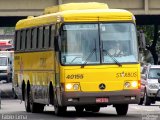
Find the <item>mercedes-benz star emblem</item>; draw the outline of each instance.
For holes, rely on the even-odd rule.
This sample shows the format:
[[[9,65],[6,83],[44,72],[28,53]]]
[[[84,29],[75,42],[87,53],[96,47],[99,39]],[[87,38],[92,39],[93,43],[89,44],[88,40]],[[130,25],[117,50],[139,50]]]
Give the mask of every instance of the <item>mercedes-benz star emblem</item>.
[[[106,88],[105,84],[101,83],[99,86],[99,89],[104,90]]]

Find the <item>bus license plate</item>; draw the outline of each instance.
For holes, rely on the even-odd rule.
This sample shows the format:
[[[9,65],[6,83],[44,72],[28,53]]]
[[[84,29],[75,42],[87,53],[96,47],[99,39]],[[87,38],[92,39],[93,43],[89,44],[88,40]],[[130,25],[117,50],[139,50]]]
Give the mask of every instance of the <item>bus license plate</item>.
[[[104,103],[108,102],[108,98],[96,98],[96,103]]]

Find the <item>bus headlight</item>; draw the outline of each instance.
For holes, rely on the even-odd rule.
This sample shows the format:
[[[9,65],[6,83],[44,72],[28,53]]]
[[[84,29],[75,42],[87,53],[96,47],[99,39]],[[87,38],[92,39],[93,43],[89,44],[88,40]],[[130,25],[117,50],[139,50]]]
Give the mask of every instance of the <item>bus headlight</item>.
[[[137,81],[133,81],[131,84],[132,87],[134,88],[138,87],[138,85]]]
[[[72,84],[71,83],[67,83],[69,84],[65,84],[67,85],[65,86],[67,90],[73,89],[72,88]]]
[[[124,84],[124,89],[133,89],[138,88],[139,84],[138,85],[138,81],[126,81]]]
[[[74,90],[78,90],[79,89],[79,85],[78,84],[74,84],[73,87]]]
[[[65,90],[68,91],[79,91],[80,89],[80,84],[78,83],[66,83],[65,86]]]

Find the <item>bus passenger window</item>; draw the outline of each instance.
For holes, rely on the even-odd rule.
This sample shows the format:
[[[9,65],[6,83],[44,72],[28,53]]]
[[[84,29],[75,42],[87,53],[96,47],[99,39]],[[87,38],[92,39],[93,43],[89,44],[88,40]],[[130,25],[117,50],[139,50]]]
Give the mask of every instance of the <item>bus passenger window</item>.
[[[39,42],[38,47],[40,50],[43,46],[43,27],[40,27],[38,33],[38,40]]]
[[[31,47],[31,29],[27,30],[27,49],[28,51]]]
[[[54,43],[55,31],[55,26],[53,25],[51,26],[49,27],[51,27],[50,30],[50,36],[49,43],[49,47],[54,48]]]
[[[16,39],[17,37],[16,42],[16,50],[20,50],[20,43],[21,35],[21,31],[17,31],[17,35]]]
[[[32,31],[32,49],[36,49],[37,41],[37,28],[34,28]]]
[[[25,48],[26,44],[25,46],[26,42],[25,43],[26,39],[26,30],[23,30],[22,33],[21,45],[21,49],[24,50],[25,50]]]
[[[49,46],[49,35],[50,33],[49,29],[50,27],[48,25],[46,28],[45,26],[44,35],[44,48],[48,48]]]

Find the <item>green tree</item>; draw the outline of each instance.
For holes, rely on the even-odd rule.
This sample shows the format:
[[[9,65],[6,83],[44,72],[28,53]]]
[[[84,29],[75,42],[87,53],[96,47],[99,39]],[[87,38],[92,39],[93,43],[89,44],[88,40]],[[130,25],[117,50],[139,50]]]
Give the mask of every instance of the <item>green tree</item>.
[[[158,43],[160,42],[158,42],[159,36],[159,32],[158,34],[159,28],[159,26],[157,25],[144,25],[142,26],[137,26],[137,30],[143,30],[143,31],[145,34],[146,42],[146,46],[147,50],[149,50],[152,55],[154,60],[154,64],[158,64],[158,49],[160,48]]]

